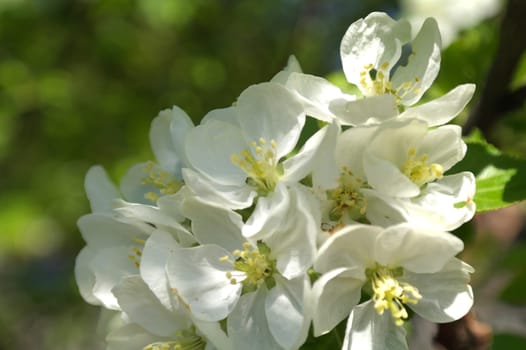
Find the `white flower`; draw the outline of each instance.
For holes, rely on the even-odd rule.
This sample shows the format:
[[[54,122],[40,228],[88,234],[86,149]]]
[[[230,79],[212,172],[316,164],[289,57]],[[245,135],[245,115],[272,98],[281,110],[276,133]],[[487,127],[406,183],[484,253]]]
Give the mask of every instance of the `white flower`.
[[[122,280],[113,290],[127,322],[124,326],[113,331],[107,336],[108,349],[122,348],[151,350],[164,349],[165,347],[181,349],[195,350],[232,349],[227,337],[216,322],[201,322],[193,320],[183,307],[176,309],[169,310],[165,308],[139,276],[130,276]]]
[[[187,214],[192,221],[192,229],[201,246],[177,250],[168,260],[167,268],[169,281],[195,318],[204,321],[217,321],[227,318],[227,329],[234,348],[281,349],[295,349],[305,341],[310,320],[308,309],[304,302],[309,293],[309,284],[306,272],[314,257],[316,224],[310,218],[297,215],[281,227],[277,225],[274,232],[268,232],[269,224],[264,227],[263,232],[256,232],[250,240],[244,239],[241,233],[242,220],[239,215],[224,208],[209,206],[196,200],[189,200],[185,205]],[[296,196],[289,199],[291,208],[303,205]],[[302,209],[289,209],[288,213],[302,213]]]
[[[310,138],[296,155],[284,160],[295,148],[305,121],[304,108],[295,95],[281,85],[274,83],[265,83],[249,87],[240,96],[234,107],[209,113],[200,125],[191,131],[187,137],[186,146],[189,163],[196,170],[184,169],[183,173],[186,185],[201,199],[212,204],[224,206],[234,209],[240,209],[250,207],[256,197],[260,198],[271,195],[281,183],[293,186],[311,172],[314,160],[318,153],[318,146],[324,138],[327,128],[322,129]]]
[[[355,22],[349,27],[342,40],[340,50],[343,68],[347,80],[359,88],[365,98],[359,99],[342,96],[331,101],[329,108],[338,117],[338,121],[346,125],[375,124],[395,117],[399,119],[416,118],[425,121],[431,126],[441,125],[451,120],[462,110],[472,97],[474,90],[474,84],[460,85],[442,97],[427,103],[412,108],[431,85],[438,73],[441,59],[440,52],[441,43],[439,30],[435,20],[431,18],[426,19],[416,37],[411,41],[410,25],[405,20],[395,21],[385,13],[375,12]],[[406,65],[401,64],[402,46],[410,42],[412,50]]]
[[[125,199],[132,202],[149,204],[154,203],[163,196],[177,193],[183,185],[182,174],[182,168],[188,166],[184,145],[184,141],[189,131],[194,127],[193,123],[186,113],[180,107],[175,106],[170,109],[163,110],[152,121],[149,134],[151,148],[158,163],[150,161],[145,163],[140,163],[130,168],[122,179],[120,187]]]
[[[449,233],[428,228],[423,229],[407,224],[400,224],[384,229],[376,226],[358,225],[347,226],[333,235],[321,246],[314,264],[314,269],[322,274],[313,287],[313,323],[315,336],[327,333],[349,315],[343,349],[406,349],[405,334],[402,325],[408,317],[406,308],[409,307],[421,316],[433,322],[449,322],[460,318],[468,312],[474,302],[468,275],[473,272],[473,268],[454,257],[463,249],[462,241]],[[370,295],[371,299],[356,307],[362,292]]]
[[[78,221],[78,226],[86,244],[77,257],[75,265],[75,278],[81,294],[86,301],[93,304],[100,304],[109,309],[119,310],[119,305],[110,290],[124,277],[138,274],[143,246],[146,239],[153,230],[151,226],[139,221],[123,218],[113,217],[107,214],[94,213],[83,216]]]
[[[362,221],[366,219],[373,224],[385,226],[402,222],[410,222],[433,226],[438,225],[439,229],[448,230],[456,228],[473,216],[475,209],[472,199],[475,191],[475,183],[473,175],[468,172],[452,175],[444,174],[465,155],[466,147],[460,136],[460,127],[451,125],[430,129],[425,123],[419,120],[388,121],[378,126],[355,127],[342,132],[333,143],[334,155],[328,154],[324,163],[316,169],[313,175],[313,187],[321,199],[325,214],[323,222],[332,226],[325,231],[333,231],[333,225],[340,226],[357,220]]]

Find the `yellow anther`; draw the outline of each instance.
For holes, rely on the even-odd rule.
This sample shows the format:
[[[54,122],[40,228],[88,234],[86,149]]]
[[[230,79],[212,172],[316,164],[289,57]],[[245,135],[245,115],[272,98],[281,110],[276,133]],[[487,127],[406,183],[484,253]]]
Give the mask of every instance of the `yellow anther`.
[[[360,190],[368,185],[360,178],[354,176],[351,170],[344,166],[338,179],[339,186],[327,192],[328,199],[333,201],[332,209],[330,210],[329,215],[330,219],[338,222],[342,222],[344,215],[353,220],[361,219],[366,213],[367,202]]]
[[[254,141],[249,143],[254,152],[250,152],[247,148],[243,150],[238,154],[231,155],[231,159],[232,163],[242,169],[247,174],[247,184],[252,185],[260,195],[265,195],[273,191],[281,175],[281,173],[276,153],[277,145],[274,140],[270,140],[270,148],[268,147],[267,142],[264,138],[259,138],[259,144]]]
[[[271,278],[275,268],[275,260],[269,257],[270,250],[263,242],[258,242],[258,247],[253,247],[250,243],[246,242],[243,245],[244,250],[236,250],[231,254],[236,258],[234,261],[230,260],[225,260],[233,265],[234,271],[229,271],[225,273],[226,278],[233,284],[242,283],[244,288],[245,287],[252,290],[256,288],[268,279]],[[224,256],[219,260],[225,262]]]
[[[417,156],[416,150],[413,148],[408,151],[408,156],[401,169],[400,170],[413,182],[418,186],[421,186],[425,184],[441,178],[443,177],[443,166],[437,163],[428,164],[428,158],[427,154],[423,154],[419,156]]]
[[[396,325],[402,326],[408,315],[404,305],[409,304],[416,304],[422,297],[417,288],[407,283],[399,281],[397,278],[403,273],[403,269],[399,268],[390,268],[384,265],[376,264],[373,268],[368,269],[366,273],[370,277],[373,294],[373,298],[374,306],[379,315],[383,314],[385,310],[389,310]]]
[[[151,185],[157,188],[161,195],[167,195],[177,193],[182,186],[182,183],[171,174],[168,172],[163,170],[158,167],[152,162],[149,162],[145,165],[144,170],[148,175],[142,179],[142,183],[147,185]],[[161,196],[154,192],[147,192],[144,196],[147,200],[155,201]]]

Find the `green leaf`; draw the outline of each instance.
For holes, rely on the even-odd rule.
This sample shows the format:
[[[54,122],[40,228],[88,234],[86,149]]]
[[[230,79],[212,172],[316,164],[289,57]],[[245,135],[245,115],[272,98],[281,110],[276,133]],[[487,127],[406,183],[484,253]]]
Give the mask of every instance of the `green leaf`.
[[[475,174],[477,187],[474,200],[477,206],[477,212],[482,212],[502,208],[526,199],[526,160],[514,156],[503,154],[494,146],[486,142],[477,132],[466,138],[468,149],[467,153],[464,159],[451,169],[451,173],[463,171],[470,171]]]

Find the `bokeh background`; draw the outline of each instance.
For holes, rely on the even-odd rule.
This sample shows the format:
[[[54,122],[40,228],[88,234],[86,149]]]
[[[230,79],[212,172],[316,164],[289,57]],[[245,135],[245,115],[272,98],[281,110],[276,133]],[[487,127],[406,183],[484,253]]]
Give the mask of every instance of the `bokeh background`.
[[[153,158],[149,148],[148,133],[150,122],[161,110],[178,104],[197,122],[208,110],[230,105],[248,85],[268,80],[286,64],[289,55],[295,54],[305,72],[325,76],[345,88],[339,57],[339,43],[344,32],[352,22],[374,10],[385,11],[394,16],[422,17],[433,10],[440,20],[447,38],[439,79],[426,98],[438,96],[460,83],[472,82],[483,88],[499,45],[499,30],[505,1],[479,0],[478,8],[461,5],[477,1],[299,0],[240,1],[228,0],[0,0],[0,349],[103,349],[103,336],[98,328],[99,308],[85,303],[77,292],[73,272],[75,257],[84,244],[76,226],[76,219],[90,211],[83,187],[84,175],[93,164],[102,164],[116,181],[131,164]],[[466,256],[479,271],[474,277],[474,289],[488,294],[480,307],[481,321],[491,323],[496,335],[493,341],[493,349],[526,349],[526,320],[526,261],[522,257],[526,250],[521,237],[524,210],[519,206],[491,216],[480,216],[462,233],[468,245]],[[503,114],[485,133],[489,139],[507,151],[520,156],[526,156],[526,110],[520,106]],[[493,323],[498,307],[508,307],[517,318],[512,326]],[[526,60],[521,59],[511,81],[511,87],[519,87],[526,82]],[[471,105],[456,122],[463,124]]]

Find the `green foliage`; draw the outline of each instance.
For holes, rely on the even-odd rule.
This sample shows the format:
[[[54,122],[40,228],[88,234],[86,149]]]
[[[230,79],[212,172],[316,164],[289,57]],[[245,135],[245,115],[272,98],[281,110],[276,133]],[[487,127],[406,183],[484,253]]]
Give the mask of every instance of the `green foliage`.
[[[491,349],[494,350],[501,350],[522,349],[526,349],[526,338],[515,335],[507,334],[499,334],[494,337],[493,342]]]
[[[502,208],[526,199],[526,160],[508,155],[502,153],[495,147],[485,141],[480,134],[475,133],[466,139],[468,150],[465,158],[452,169],[452,172],[469,171],[475,173],[477,188],[474,200],[477,206],[477,212],[482,212]]]

